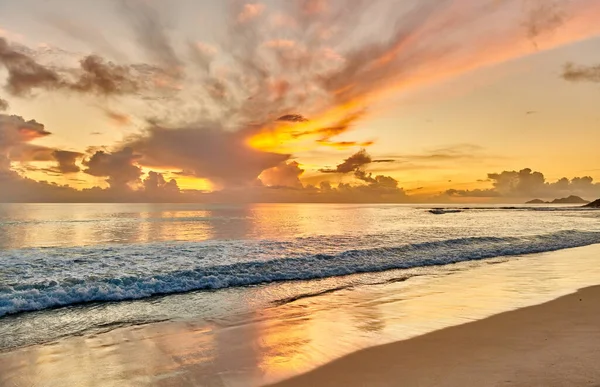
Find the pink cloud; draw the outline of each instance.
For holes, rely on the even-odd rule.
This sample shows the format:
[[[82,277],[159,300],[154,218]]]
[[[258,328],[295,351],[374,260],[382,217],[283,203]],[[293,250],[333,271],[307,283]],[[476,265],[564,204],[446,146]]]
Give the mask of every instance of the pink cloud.
[[[265,5],[258,3],[248,3],[250,4],[245,4],[237,19],[239,23],[243,23],[251,20],[261,15],[265,9]]]

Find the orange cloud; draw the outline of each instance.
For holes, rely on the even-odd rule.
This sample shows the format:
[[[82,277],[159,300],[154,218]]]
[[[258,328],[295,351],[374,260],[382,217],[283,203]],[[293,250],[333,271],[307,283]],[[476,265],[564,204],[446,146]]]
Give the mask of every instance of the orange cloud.
[[[253,19],[261,15],[265,9],[265,4],[256,3],[252,4],[245,4],[241,12],[239,13],[237,18],[238,22],[243,23]]]
[[[119,113],[111,110],[105,110],[105,113],[108,118],[116,124],[120,126],[124,126],[130,124],[131,120],[131,119],[128,115]]]
[[[248,144],[257,149],[275,152],[287,152],[292,153],[301,149],[298,143],[308,138],[317,141],[326,141],[349,130],[356,121],[360,119],[364,112],[360,108],[356,103],[349,103],[343,105],[335,106],[329,110],[318,116],[309,120],[294,122],[277,122],[270,126],[263,128],[260,132],[249,138]]]
[[[336,130],[338,123],[364,109],[389,97],[425,86],[443,82],[480,69],[523,57],[595,36],[600,34],[600,2],[591,0],[579,0],[564,4],[560,10],[546,7],[532,7],[528,16],[524,17],[521,1],[509,0],[492,4],[470,0],[432,2],[417,8],[402,19],[398,29],[389,43],[366,45],[344,55],[343,66],[321,77],[323,88],[333,99],[321,109],[312,121],[299,123],[279,123],[268,125],[248,142],[251,146],[276,152],[284,150],[288,152],[300,149],[306,135],[325,136],[312,144],[327,145],[329,138],[344,132],[349,128]]]
[[[342,150],[345,149],[355,147],[366,147],[370,146],[374,144],[374,141],[357,142],[355,141],[337,141],[317,140],[318,144],[326,146],[331,147]]]

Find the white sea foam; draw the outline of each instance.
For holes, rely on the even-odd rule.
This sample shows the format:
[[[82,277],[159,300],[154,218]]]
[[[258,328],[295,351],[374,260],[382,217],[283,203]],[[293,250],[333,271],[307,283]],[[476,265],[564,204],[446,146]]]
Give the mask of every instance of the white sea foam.
[[[545,252],[600,243],[600,232],[584,231],[560,231],[542,235],[514,237],[475,237],[433,241],[367,249],[352,249],[333,254],[299,254],[282,258],[276,254],[287,250],[284,241],[249,244],[243,241],[184,243],[163,243],[131,245],[9,250],[0,254],[0,316],[82,303],[140,299],[158,295],[198,290],[245,286],[278,281],[305,280],[360,273],[446,264],[472,260]]]

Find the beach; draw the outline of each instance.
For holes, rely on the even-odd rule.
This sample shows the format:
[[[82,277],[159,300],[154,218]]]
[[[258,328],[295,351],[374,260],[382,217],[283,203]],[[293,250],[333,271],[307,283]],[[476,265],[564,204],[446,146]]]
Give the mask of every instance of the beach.
[[[102,326],[42,343],[9,348],[0,352],[0,386],[262,386],[282,382],[281,385],[426,386],[516,385],[521,386],[594,386],[600,383],[598,367],[600,334],[599,288],[590,286],[600,285],[599,244],[571,249],[447,265],[430,272],[414,272],[408,280],[406,270],[377,273],[378,277],[390,280],[347,287],[266,304],[250,313],[175,319],[159,322]],[[0,327],[3,339],[38,334],[46,322],[58,319],[67,325],[82,312],[86,316],[119,312],[118,304],[66,308],[5,317]],[[225,296],[229,291],[197,292],[133,302],[123,308],[155,308],[163,304],[216,304],[222,308],[232,301]],[[230,298],[243,298],[244,303],[268,297],[281,300],[282,293],[294,283],[270,286],[244,289],[242,293],[231,290]]]
[[[547,303],[504,313],[478,321],[445,329],[408,340],[363,350],[335,361],[308,373],[275,385],[279,387],[310,386],[528,386],[600,386],[600,286],[583,289],[575,293]]]

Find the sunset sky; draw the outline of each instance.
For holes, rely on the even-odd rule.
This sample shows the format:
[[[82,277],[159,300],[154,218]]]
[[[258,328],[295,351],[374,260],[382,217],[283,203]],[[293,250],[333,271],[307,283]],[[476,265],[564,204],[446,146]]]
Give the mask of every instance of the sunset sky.
[[[79,0],[0,0],[0,201],[186,201],[517,202],[538,197],[548,199],[576,194],[590,200],[600,197],[600,3],[596,0],[305,0],[246,2],[239,1]]]

